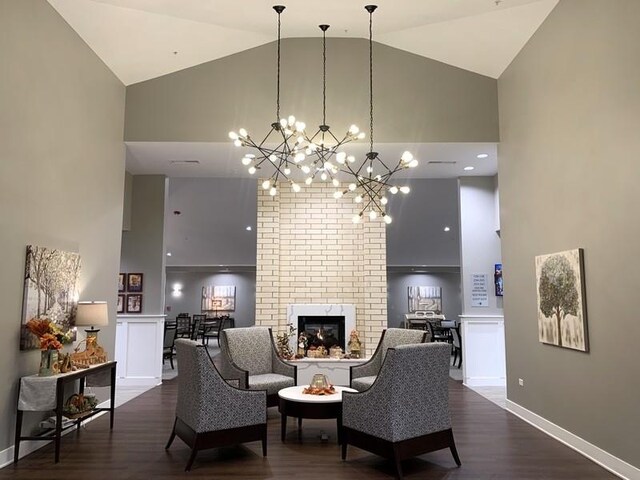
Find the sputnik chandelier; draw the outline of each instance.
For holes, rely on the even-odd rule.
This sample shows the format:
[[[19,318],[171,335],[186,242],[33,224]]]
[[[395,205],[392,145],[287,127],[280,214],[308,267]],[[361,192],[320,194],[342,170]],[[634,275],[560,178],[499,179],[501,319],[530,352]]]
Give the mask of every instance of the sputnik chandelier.
[[[344,164],[346,160],[355,161],[355,158],[351,156],[347,157],[346,153],[337,151],[344,145],[356,139],[363,139],[366,135],[355,125],[351,125],[341,141],[334,135],[326,121],[326,32],[330,26],[322,23],[319,27],[323,33],[322,63],[323,67],[322,116],[322,123],[311,137],[305,133],[304,141],[305,153],[311,158],[309,164],[301,166],[302,171],[307,175],[305,182],[308,186],[317,176],[323,181],[331,180],[335,188],[340,185],[339,181],[335,176],[339,170],[338,164]]]
[[[270,196],[276,196],[280,182],[289,182],[294,192],[300,191],[300,185],[290,177],[293,168],[300,169],[306,157],[302,144],[305,139],[304,135],[305,123],[297,121],[293,115],[286,118],[280,118],[280,72],[281,50],[281,13],[285,10],[285,6],[277,5],[273,7],[277,14],[277,77],[276,100],[276,121],[272,123],[269,131],[262,141],[256,143],[244,128],[240,128],[237,133],[232,131],[228,134],[235,146],[253,148],[255,153],[246,153],[242,159],[242,164],[248,167],[248,172],[253,175],[260,170],[271,171],[270,175],[261,174],[264,179],[262,186],[265,190],[269,190]]]
[[[385,207],[388,203],[387,192],[394,195],[400,192],[406,194],[410,192],[410,188],[406,186],[397,186],[390,183],[391,177],[400,170],[416,167],[418,162],[409,151],[405,151],[393,169],[388,167],[374,150],[374,140],[373,129],[374,125],[373,108],[373,69],[372,16],[377,7],[376,5],[368,5],[364,7],[369,14],[369,76],[370,98],[370,148],[361,164],[357,167],[343,157],[335,158],[342,167],[342,171],[352,177],[347,189],[334,191],[334,198],[340,198],[346,194],[353,194],[355,203],[362,206],[360,212],[353,216],[354,223],[358,223],[363,217],[366,211],[372,221],[380,216],[388,225],[392,220],[391,216],[387,215]]]

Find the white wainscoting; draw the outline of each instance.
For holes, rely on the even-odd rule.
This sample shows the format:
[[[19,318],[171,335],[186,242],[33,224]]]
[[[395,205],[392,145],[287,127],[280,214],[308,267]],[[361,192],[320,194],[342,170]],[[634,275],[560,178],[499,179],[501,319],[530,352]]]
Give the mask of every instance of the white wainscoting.
[[[117,362],[117,385],[126,386],[154,386],[162,383],[162,357],[165,315],[118,315],[117,320],[115,354]]]
[[[506,386],[506,371],[504,325],[504,317],[497,315],[460,315],[463,357],[463,383],[469,387],[484,386]]]

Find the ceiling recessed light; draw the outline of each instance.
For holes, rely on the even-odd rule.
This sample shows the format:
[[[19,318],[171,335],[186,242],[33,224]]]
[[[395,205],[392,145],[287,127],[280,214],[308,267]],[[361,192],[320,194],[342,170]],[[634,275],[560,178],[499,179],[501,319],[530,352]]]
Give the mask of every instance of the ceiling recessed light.
[[[477,158],[481,159],[489,157],[488,156],[488,154],[484,153],[480,154],[479,155],[478,153]]]
[[[451,230],[449,226],[445,226],[444,229],[445,232],[449,232]]]
[[[466,171],[470,171],[474,170],[474,167],[472,166],[468,166],[464,167],[465,172]]]
[[[246,229],[248,231],[252,231],[252,226],[247,226]]]
[[[171,255],[172,257],[172,253],[171,252],[167,252],[167,254],[166,255],[170,257]]]

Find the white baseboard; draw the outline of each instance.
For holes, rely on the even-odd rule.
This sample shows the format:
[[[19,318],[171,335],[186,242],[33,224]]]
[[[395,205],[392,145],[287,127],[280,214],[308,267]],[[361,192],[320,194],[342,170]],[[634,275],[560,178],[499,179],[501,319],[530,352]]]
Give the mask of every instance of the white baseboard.
[[[502,387],[506,386],[506,379],[503,377],[469,377],[464,380],[463,384],[468,387],[482,387],[489,386]]]
[[[153,377],[121,377],[116,379],[116,386],[131,386],[138,387],[136,386],[154,387],[159,385],[163,382],[161,378]]]
[[[34,441],[29,440],[20,442],[20,453],[19,457],[20,459],[26,456],[42,447],[51,443],[51,440],[47,441]],[[13,445],[0,452],[0,469],[1,469],[13,463],[14,459],[14,445]],[[84,424],[91,422],[92,420],[101,416],[107,413],[105,410],[81,422]],[[98,407],[103,408],[107,408],[111,401],[106,401],[99,404]],[[76,430],[71,428],[64,432],[63,431],[63,436]]]
[[[626,480],[640,480],[640,469],[618,458],[561,427],[551,422],[531,411],[507,399],[506,404],[507,410],[548,435],[566,445],[614,474]]]

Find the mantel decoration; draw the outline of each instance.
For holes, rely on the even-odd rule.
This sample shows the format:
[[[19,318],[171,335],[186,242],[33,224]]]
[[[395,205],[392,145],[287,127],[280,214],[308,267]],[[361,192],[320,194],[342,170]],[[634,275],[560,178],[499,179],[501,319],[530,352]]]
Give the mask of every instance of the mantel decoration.
[[[362,206],[360,212],[352,217],[355,224],[360,222],[366,211],[371,221],[381,216],[387,225],[393,220],[386,212],[386,206],[388,202],[387,192],[394,195],[400,192],[406,194],[411,191],[407,185],[399,187],[390,183],[392,176],[399,171],[417,166],[418,162],[409,151],[405,151],[394,167],[389,168],[374,149],[373,83],[373,67],[372,16],[377,7],[376,5],[368,5],[364,7],[369,14],[369,77],[370,99],[370,148],[364,159],[358,167],[352,165],[350,161],[340,162],[344,167],[343,171],[353,177],[347,189],[334,191],[334,198],[340,198],[346,194],[354,194],[354,202]]]
[[[242,164],[248,167],[248,172],[253,175],[259,170],[264,169],[260,176],[264,179],[262,186],[265,190],[269,190],[270,196],[275,196],[278,190],[279,182],[286,181],[290,183],[292,189],[296,192],[300,191],[300,185],[291,179],[292,168],[301,169],[301,163],[306,157],[304,150],[300,145],[304,140],[305,122],[297,121],[293,114],[287,118],[280,118],[280,73],[281,51],[281,13],[285,10],[285,6],[277,5],[273,7],[277,14],[277,70],[276,93],[276,116],[266,136],[258,143],[252,139],[246,129],[240,128],[237,132],[231,131],[228,135],[236,147],[248,147],[254,149],[255,153],[246,153],[242,159]]]
[[[362,346],[359,336],[359,332],[353,329],[350,333],[350,339],[347,344],[349,348],[350,358],[360,358]]]
[[[58,326],[47,319],[31,319],[26,325],[26,329],[40,340],[41,358],[39,370],[39,376],[50,376],[60,372],[60,365],[58,362],[59,350],[63,349],[63,343],[70,343],[72,339],[71,331],[63,332]]]
[[[294,358],[295,356],[294,352],[292,351],[289,343],[291,338],[295,335],[296,329],[292,323],[288,323],[286,331],[278,333],[276,336],[276,347],[278,355],[281,359],[290,360]]]
[[[326,32],[331,25],[323,24],[319,26],[323,33],[323,51],[322,63],[323,67],[322,116],[322,123],[313,135],[309,136],[305,133],[305,141],[300,143],[305,146],[305,153],[312,158],[311,165],[301,165],[302,171],[307,175],[305,182],[308,186],[318,175],[322,181],[331,180],[335,188],[341,184],[335,176],[339,171],[338,165],[344,165],[346,161],[353,162],[356,158],[348,155],[344,152],[337,152],[342,146],[356,139],[363,139],[366,135],[355,125],[351,125],[341,140],[332,132],[326,120]],[[335,155],[335,163],[332,161]]]

